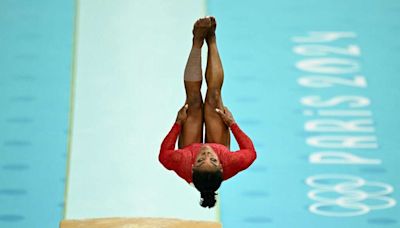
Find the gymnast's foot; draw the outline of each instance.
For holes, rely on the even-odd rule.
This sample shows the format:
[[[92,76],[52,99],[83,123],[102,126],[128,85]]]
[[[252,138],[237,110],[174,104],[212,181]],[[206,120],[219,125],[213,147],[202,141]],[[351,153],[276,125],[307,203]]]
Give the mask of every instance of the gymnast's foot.
[[[211,25],[211,21],[210,18],[206,17],[207,18],[202,18],[197,20],[194,25],[193,30],[193,46],[199,48],[201,48],[204,42],[204,38],[205,39]]]
[[[209,44],[215,42],[216,42],[215,32],[216,28],[216,21],[214,17],[212,16],[206,18],[209,18],[210,22],[210,26],[208,32],[207,30],[206,39],[207,44]]]

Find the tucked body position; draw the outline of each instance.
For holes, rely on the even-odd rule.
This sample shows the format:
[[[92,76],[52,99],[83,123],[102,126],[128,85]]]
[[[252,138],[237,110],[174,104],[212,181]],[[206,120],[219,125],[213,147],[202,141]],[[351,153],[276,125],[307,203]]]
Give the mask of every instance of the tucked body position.
[[[222,182],[234,176],[239,172],[248,168],[256,158],[256,152],[251,139],[241,130],[228,109],[223,103],[221,95],[224,73],[217,47],[215,32],[216,28],[216,21],[214,17],[205,17],[196,21],[193,30],[193,43],[184,72],[184,83],[186,94],[185,104],[179,111],[175,122],[170,131],[161,144],[159,160],[166,169],[175,171],[177,175],[195,186],[201,195],[200,206],[212,208],[216,202],[216,192]],[[202,79],[201,56],[201,49],[205,41],[207,44],[208,50],[207,63],[205,75],[207,90],[204,102],[201,92]],[[230,151],[230,132],[231,130],[240,148],[238,151]],[[203,141],[203,124],[205,124],[205,135]],[[178,138],[178,149],[174,148]]]

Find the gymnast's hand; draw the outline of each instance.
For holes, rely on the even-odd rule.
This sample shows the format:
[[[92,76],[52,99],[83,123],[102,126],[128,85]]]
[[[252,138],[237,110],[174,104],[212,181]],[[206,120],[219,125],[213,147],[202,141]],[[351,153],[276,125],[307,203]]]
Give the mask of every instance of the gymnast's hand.
[[[176,122],[177,123],[181,125],[183,125],[185,122],[187,118],[187,114],[188,104],[185,104],[179,111],[177,115]]]
[[[235,123],[235,121],[233,117],[231,112],[230,112],[226,106],[225,106],[223,111],[217,108],[216,107],[216,111],[220,116],[225,124],[229,127],[234,123]]]

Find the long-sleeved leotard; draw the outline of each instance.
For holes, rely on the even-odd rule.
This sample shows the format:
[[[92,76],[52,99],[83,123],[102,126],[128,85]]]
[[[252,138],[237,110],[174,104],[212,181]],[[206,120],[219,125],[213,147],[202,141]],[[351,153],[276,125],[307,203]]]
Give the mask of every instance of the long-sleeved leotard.
[[[166,169],[175,171],[178,175],[189,183],[192,183],[192,166],[195,162],[195,159],[203,143],[194,143],[189,145],[184,148],[175,150],[175,145],[181,129],[181,126],[176,122],[168,134],[162,142],[159,156],[159,160]],[[248,168],[254,161],[257,155],[253,144],[251,140],[239,127],[236,123],[229,126],[239,146],[240,150],[232,152],[224,145],[215,143],[207,143],[205,144],[211,146],[218,156],[223,169],[223,180],[227,180],[241,171]]]

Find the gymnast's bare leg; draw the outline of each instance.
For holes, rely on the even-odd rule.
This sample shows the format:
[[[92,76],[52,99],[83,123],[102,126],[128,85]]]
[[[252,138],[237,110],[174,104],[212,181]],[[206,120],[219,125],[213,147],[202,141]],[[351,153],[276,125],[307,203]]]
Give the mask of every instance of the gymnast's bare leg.
[[[193,45],[185,68],[184,77],[184,82],[186,94],[186,99],[185,104],[188,104],[187,119],[181,129],[178,142],[178,148],[183,148],[193,143],[203,143],[203,102],[201,92],[202,79],[201,56],[201,49],[203,45],[205,37],[210,26],[210,19],[202,18],[195,22],[193,30]]]
[[[210,17],[211,24],[211,28],[207,34],[206,39],[207,44],[208,48],[208,55],[206,71],[206,75],[207,91],[204,106],[205,128],[206,133],[205,136],[205,143],[218,143],[227,146],[230,150],[230,134],[229,129],[215,110],[217,108],[224,111],[224,107],[221,95],[221,91],[223,83],[224,75],[223,69],[220,57],[218,52],[215,33],[216,26],[216,22],[214,17]]]

